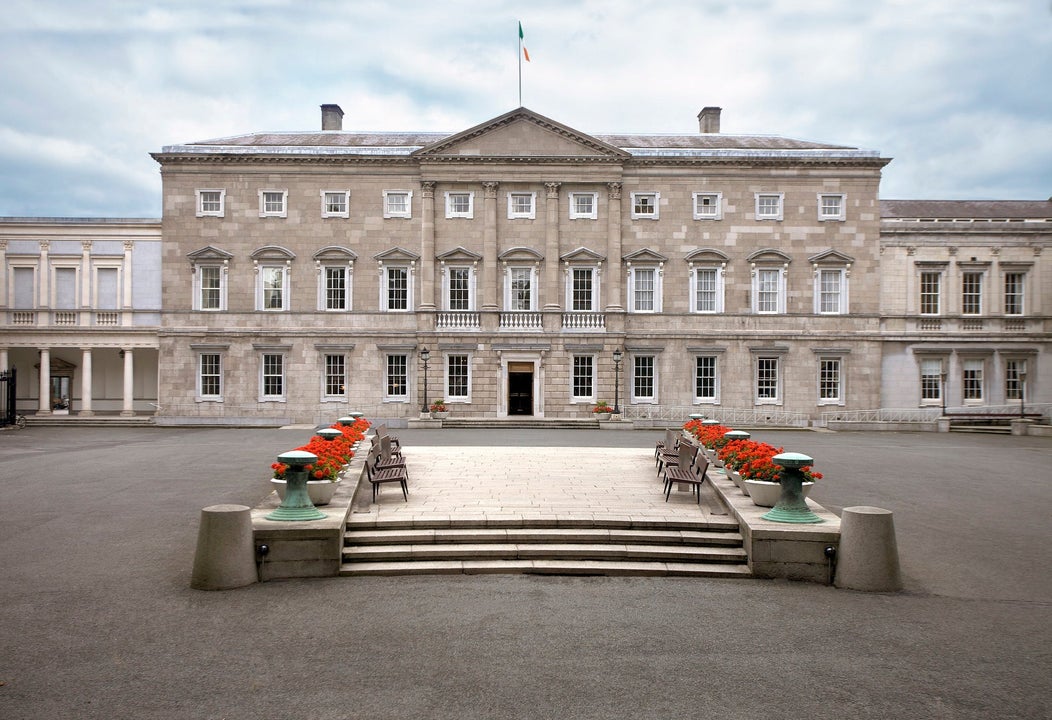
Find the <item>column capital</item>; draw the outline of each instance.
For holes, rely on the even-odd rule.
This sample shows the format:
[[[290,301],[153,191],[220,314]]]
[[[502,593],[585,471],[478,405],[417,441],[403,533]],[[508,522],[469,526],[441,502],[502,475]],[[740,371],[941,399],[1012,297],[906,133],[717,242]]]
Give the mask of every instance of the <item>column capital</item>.
[[[89,239],[83,240],[81,242],[82,251],[86,253],[91,251],[93,246],[93,240]]]
[[[547,193],[547,199],[556,199],[558,196],[559,190],[561,186],[561,182],[546,182],[545,186]]]
[[[620,199],[622,190],[622,183],[618,182],[608,182],[607,185],[608,189],[611,199]]]
[[[421,181],[421,191],[422,197],[427,198],[433,198],[435,189],[436,183],[435,181]]]
[[[497,191],[500,183],[496,181],[485,181],[482,183],[484,190],[486,199],[495,199],[497,196]]]

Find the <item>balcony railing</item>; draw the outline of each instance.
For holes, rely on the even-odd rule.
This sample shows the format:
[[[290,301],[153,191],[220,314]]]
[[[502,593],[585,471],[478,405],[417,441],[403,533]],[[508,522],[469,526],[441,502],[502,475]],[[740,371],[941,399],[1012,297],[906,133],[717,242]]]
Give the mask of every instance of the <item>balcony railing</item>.
[[[691,414],[702,414],[709,418],[719,420],[722,424],[732,427],[808,427],[811,421],[806,413],[783,411],[772,408],[728,408],[712,405],[673,406],[667,405],[625,404],[623,408],[623,416],[628,419],[667,421],[671,423],[682,424],[688,420]]]
[[[78,313],[75,311],[53,311],[53,321],[55,325],[64,326],[74,326],[78,325]]]
[[[454,311],[437,312],[436,321],[436,329],[441,330],[453,330],[457,331],[472,330],[477,330],[481,328],[480,313],[476,312]]]
[[[524,330],[535,331],[539,331],[543,329],[542,314],[538,312],[500,312],[499,326],[501,330],[514,330],[519,331]]]
[[[11,324],[21,326],[31,326],[36,324],[36,313],[33,311],[13,311],[11,314]]]
[[[601,313],[581,312],[562,313],[562,327],[565,330],[578,331],[605,331],[605,314]]]

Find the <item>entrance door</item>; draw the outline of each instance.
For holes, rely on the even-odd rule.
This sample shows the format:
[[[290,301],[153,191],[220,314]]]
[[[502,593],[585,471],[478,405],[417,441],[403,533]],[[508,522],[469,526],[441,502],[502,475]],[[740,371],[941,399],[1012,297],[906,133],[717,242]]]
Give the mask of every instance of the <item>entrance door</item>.
[[[533,415],[533,363],[509,363],[508,370],[508,396],[509,400],[508,415]]]
[[[71,378],[67,376],[51,376],[51,406],[54,411],[68,411],[70,407],[70,390]]]

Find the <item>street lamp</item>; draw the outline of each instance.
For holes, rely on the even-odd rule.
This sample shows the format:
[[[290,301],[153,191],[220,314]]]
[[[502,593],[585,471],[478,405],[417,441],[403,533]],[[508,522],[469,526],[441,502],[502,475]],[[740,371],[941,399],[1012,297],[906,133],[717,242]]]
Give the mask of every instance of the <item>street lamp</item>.
[[[622,349],[618,348],[613,351],[613,358],[615,365],[615,401],[613,409],[613,414],[620,414],[619,401],[619,367],[623,357]]]
[[[428,349],[425,346],[420,353],[420,357],[423,362],[424,368],[424,377],[423,400],[421,408],[421,414],[429,413],[428,394],[428,372],[430,353]]]
[[[1022,420],[1025,416],[1025,402],[1024,398],[1025,388],[1025,382],[1027,375],[1026,369],[1022,369],[1017,372],[1017,379],[1019,391],[1020,407],[1020,417]]]

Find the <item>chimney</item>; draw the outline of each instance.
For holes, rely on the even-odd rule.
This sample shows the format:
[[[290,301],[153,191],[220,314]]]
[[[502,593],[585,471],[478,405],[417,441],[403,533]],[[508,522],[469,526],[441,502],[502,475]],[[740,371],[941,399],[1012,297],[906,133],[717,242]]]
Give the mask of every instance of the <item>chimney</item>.
[[[342,131],[342,121],[344,114],[339,105],[335,104],[321,104],[322,118],[322,131]]]
[[[720,121],[721,107],[709,107],[704,107],[698,115],[700,132],[703,133],[720,133]]]

